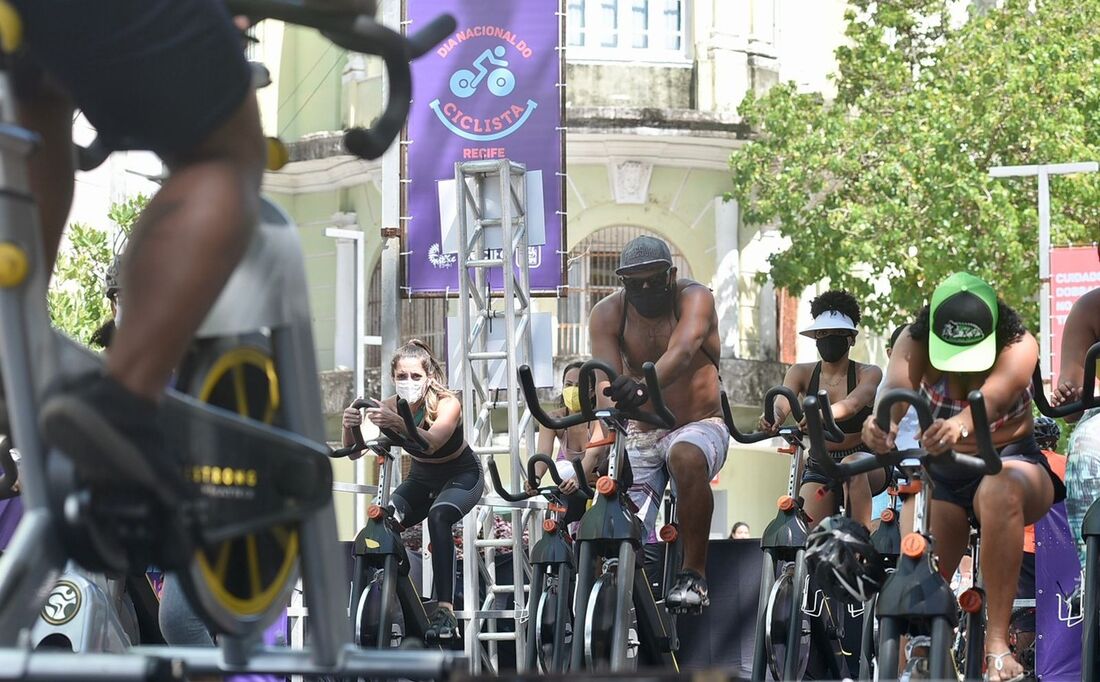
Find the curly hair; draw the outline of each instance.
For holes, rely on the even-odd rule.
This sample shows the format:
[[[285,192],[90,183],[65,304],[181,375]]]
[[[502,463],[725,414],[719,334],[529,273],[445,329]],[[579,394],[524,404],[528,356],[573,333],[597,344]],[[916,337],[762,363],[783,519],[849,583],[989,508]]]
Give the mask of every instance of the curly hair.
[[[812,300],[810,306],[811,316],[815,318],[826,311],[833,310],[845,315],[851,319],[857,326],[861,318],[860,307],[855,298],[848,292],[844,290],[831,290],[823,293]]]
[[[447,388],[445,375],[440,364],[433,355],[427,344],[418,339],[412,339],[396,351],[391,360],[391,373],[396,373],[397,363],[403,359],[413,359],[419,361],[427,378],[427,384],[424,392],[425,418],[425,425],[430,426],[438,416],[438,406],[445,397],[456,397],[454,393]]]
[[[997,353],[1001,352],[1004,348],[1017,342],[1028,332],[1017,312],[998,297],[998,320],[995,332]],[[909,327],[910,336],[916,341],[927,342],[930,328],[930,306],[926,305],[921,310]]]

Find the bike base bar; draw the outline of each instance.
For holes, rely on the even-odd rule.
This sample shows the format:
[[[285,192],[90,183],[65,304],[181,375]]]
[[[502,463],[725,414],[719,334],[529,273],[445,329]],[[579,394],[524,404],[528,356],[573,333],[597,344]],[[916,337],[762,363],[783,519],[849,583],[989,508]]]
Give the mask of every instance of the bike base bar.
[[[128,654],[79,654],[41,650],[32,652],[0,648],[0,679],[39,681],[87,680],[91,682],[165,680],[180,680],[199,675],[281,674],[286,675],[325,675],[393,678],[397,677],[420,680],[444,680],[465,666],[463,653],[425,650],[367,650],[349,646],[343,652],[342,663],[337,670],[318,666],[312,661],[308,650],[281,648],[264,648],[255,653],[247,666],[223,666],[222,653],[219,648],[177,647],[142,647],[134,647]]]

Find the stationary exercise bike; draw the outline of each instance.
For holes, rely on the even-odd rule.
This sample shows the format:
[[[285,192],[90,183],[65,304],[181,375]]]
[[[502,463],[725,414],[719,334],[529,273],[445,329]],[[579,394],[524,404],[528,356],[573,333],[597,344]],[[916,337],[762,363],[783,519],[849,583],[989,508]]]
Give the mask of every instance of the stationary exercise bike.
[[[898,467],[911,483],[917,483],[913,532],[903,538],[897,568],[887,579],[879,593],[876,608],[879,625],[877,656],[880,675],[892,676],[898,670],[901,637],[928,637],[928,658],[910,657],[906,670],[918,670],[926,667],[931,679],[954,679],[956,674],[951,657],[954,629],[958,624],[958,605],[954,594],[938,570],[931,531],[932,489],[935,481],[927,474],[929,468],[951,471],[951,475],[995,475],[1002,469],[1002,463],[993,445],[983,395],[975,389],[968,396],[979,456],[967,455],[949,451],[933,457],[920,447],[876,456],[881,464]],[[908,404],[915,408],[922,431],[930,427],[934,419],[927,398],[912,390],[892,389],[880,398],[875,414],[879,428],[888,432],[891,422],[891,410],[895,405]]]
[[[332,457],[355,457],[367,450],[374,452],[380,465],[377,497],[367,510],[368,521],[353,542],[354,562],[351,593],[352,619],[356,642],[363,647],[387,648],[397,646],[415,647],[418,643],[426,641],[429,630],[429,608],[435,603],[425,604],[410,576],[410,563],[390,501],[393,467],[396,462],[391,448],[396,446],[413,453],[424,453],[430,447],[419,433],[407,402],[398,397],[397,410],[405,424],[406,434],[382,428],[383,437],[364,442],[360,429],[351,429],[355,444],[333,451]],[[379,406],[375,400],[359,399],[350,405],[356,409]]]
[[[535,454],[527,462],[527,478],[528,486],[547,499],[548,505],[542,524],[543,534],[530,550],[531,578],[528,602],[528,613],[525,656],[526,670],[540,670],[547,673],[564,673],[568,668],[571,647],[576,643],[572,609],[574,577],[576,573],[576,561],[573,542],[564,521],[568,503],[559,488],[563,481],[554,461],[546,454]],[[494,489],[505,501],[522,502],[530,496],[508,491],[502,484],[495,461],[490,458],[488,466]],[[539,462],[546,466],[554,485],[541,487],[534,467]],[[584,468],[578,458],[572,463],[578,481],[584,481]],[[586,484],[581,491],[591,498],[591,491]]]
[[[1089,506],[1082,524],[1081,533],[1085,544],[1086,556],[1081,589],[1082,593],[1083,638],[1082,653],[1082,682],[1092,682],[1100,672],[1097,657],[1100,646],[1100,497]],[[1032,380],[1035,406],[1043,415],[1053,418],[1061,418],[1100,406],[1100,399],[1095,393],[1097,362],[1100,358],[1100,342],[1088,348],[1084,362],[1084,374],[1081,397],[1076,401],[1055,407],[1050,406],[1045,394],[1040,367],[1036,365]]]
[[[13,437],[20,446],[25,515],[0,564],[0,671],[26,680],[136,680],[233,673],[275,673],[377,677],[442,678],[460,658],[449,652],[362,651],[353,645],[346,604],[347,577],[341,560],[331,496],[331,468],[324,436],[304,269],[293,223],[273,205],[264,204],[255,238],[199,332],[176,389],[167,391],[161,410],[166,441],[192,489],[177,499],[91,485],[78,476],[66,457],[44,447],[37,417],[47,391],[103,369],[99,358],[50,330],[45,305],[47,277],[25,163],[36,142],[32,134],[15,126],[9,100],[0,111],[0,317],[0,364]],[[28,651],[25,631],[37,616],[48,589],[69,556],[94,572],[139,572],[151,563],[176,572],[193,607],[219,637],[220,648],[135,647],[125,654],[70,655]],[[381,154],[401,129],[410,101],[409,60],[422,55],[455,27],[448,16],[407,39],[364,16],[311,9],[290,0],[235,0],[226,3],[233,13],[311,26],[345,48],[383,56],[390,78],[390,99],[378,124],[369,131],[349,131],[348,148],[365,156]],[[261,631],[283,611],[300,572],[309,608],[310,650],[265,649],[258,644]],[[17,13],[0,12],[4,37],[18,36]],[[11,93],[7,57],[0,72],[0,92]]]
[[[574,629],[584,640],[572,646],[570,666],[572,671],[609,669],[616,672],[630,669],[640,664],[659,666],[667,670],[679,670],[674,653],[678,647],[673,620],[666,608],[655,600],[643,565],[638,559],[644,540],[642,524],[631,508],[625,474],[627,467],[625,441],[628,421],[635,420],[670,429],[675,423],[675,418],[664,404],[653,363],[647,363],[642,367],[653,413],[611,407],[596,409],[592,400],[596,371],[603,372],[611,382],[619,375],[612,367],[598,360],[589,360],[580,369],[579,386],[581,412],[558,419],[551,417],[540,406],[530,368],[524,365],[518,372],[531,415],[549,429],[560,430],[598,419],[615,435],[608,462],[608,474],[598,480],[594,505],[582,517],[576,537],[579,550]],[[581,476],[577,482],[586,494],[590,494],[586,480]]]

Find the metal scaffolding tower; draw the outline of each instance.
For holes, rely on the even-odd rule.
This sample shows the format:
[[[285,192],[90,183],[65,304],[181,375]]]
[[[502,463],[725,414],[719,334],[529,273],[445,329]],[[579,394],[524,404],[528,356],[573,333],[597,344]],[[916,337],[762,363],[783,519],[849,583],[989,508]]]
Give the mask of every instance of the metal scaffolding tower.
[[[523,465],[519,457],[523,438],[533,447],[534,425],[520,392],[517,370],[524,363],[532,364],[531,309],[525,166],[507,160],[456,162],[459,289],[462,353],[461,372],[463,415],[466,439],[479,458],[508,455],[511,473],[510,488],[520,490]],[[523,666],[523,623],[527,616],[524,576],[530,572],[527,550],[523,541],[522,506],[503,501],[493,494],[464,519],[463,611],[456,615],[465,621],[464,642],[472,673],[497,671],[499,642],[514,641],[517,665]],[[512,539],[492,539],[493,507],[511,507]],[[513,585],[501,585],[496,583],[496,560],[499,550],[509,545],[512,549]],[[507,422],[503,431],[494,431],[493,414],[500,408],[507,408]],[[514,619],[514,632],[498,632],[498,619]],[[512,595],[512,609],[497,608],[498,596]],[[499,325],[503,325],[504,336],[501,344]]]

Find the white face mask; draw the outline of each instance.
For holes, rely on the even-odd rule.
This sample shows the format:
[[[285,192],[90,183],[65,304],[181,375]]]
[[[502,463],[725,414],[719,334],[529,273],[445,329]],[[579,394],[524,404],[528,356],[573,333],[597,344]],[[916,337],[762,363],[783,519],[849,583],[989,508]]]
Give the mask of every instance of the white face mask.
[[[426,381],[416,381],[409,379],[404,380],[399,380],[395,382],[397,395],[409,403],[414,403],[420,400],[424,392]]]

